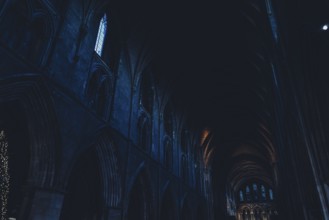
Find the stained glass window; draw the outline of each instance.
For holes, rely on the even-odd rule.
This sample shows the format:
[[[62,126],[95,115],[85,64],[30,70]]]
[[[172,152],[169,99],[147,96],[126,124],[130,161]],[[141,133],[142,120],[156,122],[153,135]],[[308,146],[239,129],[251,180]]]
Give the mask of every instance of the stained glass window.
[[[101,56],[104,44],[107,28],[107,17],[105,13],[104,16],[101,18],[98,31],[97,38],[94,51],[100,56]]]

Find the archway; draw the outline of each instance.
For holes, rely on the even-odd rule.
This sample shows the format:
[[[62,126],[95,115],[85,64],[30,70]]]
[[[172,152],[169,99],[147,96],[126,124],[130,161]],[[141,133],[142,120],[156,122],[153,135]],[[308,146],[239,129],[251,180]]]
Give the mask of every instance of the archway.
[[[79,159],[75,165],[73,169],[68,183],[67,192],[64,200],[63,207],[61,215],[61,220],[77,219],[86,220],[95,220],[100,218],[102,205],[101,190],[102,188],[100,174],[100,169],[97,162],[97,157],[95,149],[91,149],[83,154]]]
[[[129,195],[129,201],[127,213],[127,220],[148,220],[152,219],[151,210],[151,204],[152,206],[151,200],[152,198],[149,190],[151,189],[150,184],[147,178],[146,177],[145,171],[141,171],[143,172],[137,177]]]
[[[118,210],[121,203],[121,178],[117,156],[116,148],[111,139],[111,133],[107,128],[103,128],[95,134],[92,139],[94,140],[87,150],[79,156],[69,176],[67,186],[67,193],[65,197],[61,215],[61,219],[106,219],[111,217],[109,216],[119,216]],[[79,210],[84,209],[83,212]]]
[[[8,201],[6,205],[8,209],[8,217],[23,219],[38,217],[43,215],[51,210],[52,206],[49,200],[45,201],[40,199],[40,192],[45,189],[51,189],[54,183],[56,154],[60,144],[57,121],[53,106],[52,99],[41,77],[37,75],[30,74],[22,75],[17,75],[0,80],[0,128],[7,138],[5,141],[8,145],[8,162],[9,188]],[[42,212],[35,208],[40,205],[44,208]]]
[[[254,211],[254,219],[257,220],[262,220],[262,210],[259,208],[255,208]]]
[[[26,116],[27,126],[28,126],[27,133],[30,139],[30,162],[28,179],[29,185],[33,186],[50,188],[54,184],[55,172],[55,158],[58,152],[60,141],[57,119],[53,107],[52,98],[41,77],[37,75],[30,74],[22,75],[0,80],[0,102],[3,106],[11,102],[17,102],[21,107],[22,111],[21,113]]]

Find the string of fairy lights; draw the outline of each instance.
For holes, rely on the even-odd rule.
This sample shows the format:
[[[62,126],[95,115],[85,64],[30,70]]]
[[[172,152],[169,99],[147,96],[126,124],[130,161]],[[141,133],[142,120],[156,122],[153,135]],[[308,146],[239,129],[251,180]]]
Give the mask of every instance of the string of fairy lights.
[[[8,200],[9,188],[10,180],[8,162],[8,143],[6,139],[4,131],[0,131],[0,181],[0,187],[1,211],[1,220],[5,220],[6,219],[7,211]]]

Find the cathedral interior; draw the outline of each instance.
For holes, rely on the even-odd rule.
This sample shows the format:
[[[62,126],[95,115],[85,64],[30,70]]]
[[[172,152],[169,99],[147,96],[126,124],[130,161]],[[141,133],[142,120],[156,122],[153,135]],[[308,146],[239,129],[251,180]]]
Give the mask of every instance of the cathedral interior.
[[[171,1],[131,0],[0,0],[0,193],[1,220],[329,220],[329,65],[329,0],[324,0],[216,0],[197,2],[182,0]]]

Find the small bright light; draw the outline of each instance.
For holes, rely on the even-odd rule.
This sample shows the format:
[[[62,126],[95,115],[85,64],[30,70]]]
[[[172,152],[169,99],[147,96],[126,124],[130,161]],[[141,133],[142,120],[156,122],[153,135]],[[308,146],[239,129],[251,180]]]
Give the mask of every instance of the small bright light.
[[[328,31],[328,25],[327,24],[322,26],[322,30],[326,31],[327,29]]]

